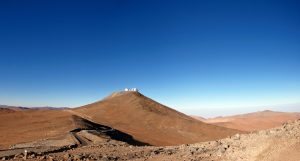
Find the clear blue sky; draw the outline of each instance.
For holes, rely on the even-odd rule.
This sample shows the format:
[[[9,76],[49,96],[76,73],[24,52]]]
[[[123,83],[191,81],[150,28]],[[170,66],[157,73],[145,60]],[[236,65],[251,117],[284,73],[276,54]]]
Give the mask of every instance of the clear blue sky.
[[[11,0],[0,2],[0,104],[31,106],[68,106],[75,107],[98,100],[114,91],[121,90],[126,87],[137,87],[146,95],[162,103],[188,114],[205,115],[220,115],[228,113],[253,111],[269,107],[300,103],[300,1],[281,0],[263,1],[246,0],[226,1],[221,0],[193,1],[158,1],[154,0],[136,1],[116,0],[82,1],[52,1]],[[292,110],[300,110],[298,105]],[[279,110],[286,110],[285,105]]]

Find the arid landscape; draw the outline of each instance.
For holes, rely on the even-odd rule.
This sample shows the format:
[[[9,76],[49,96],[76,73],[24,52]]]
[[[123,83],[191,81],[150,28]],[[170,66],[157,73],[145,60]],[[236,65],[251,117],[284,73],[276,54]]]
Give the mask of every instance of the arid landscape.
[[[238,115],[221,117],[211,118],[206,119],[202,117],[196,116],[191,116],[194,118],[207,123],[232,129],[236,129],[242,131],[248,132],[252,132],[256,131],[263,130],[279,126],[288,121],[290,121],[295,120],[300,118],[300,112],[286,113],[288,112],[281,112],[266,110],[264,111],[260,111],[252,113]]]
[[[0,157],[4,160],[20,160],[24,159],[31,160],[205,160],[248,160],[279,161],[283,160],[298,161],[300,154],[300,114],[268,111],[264,111],[240,115],[207,119],[195,116],[191,117],[159,103],[138,92],[128,91],[122,91],[114,93],[100,101],[76,108],[38,108],[0,107],[0,114]]]
[[[192,161],[300,161],[300,1],[278,0],[274,1],[232,0],[192,0],[94,0],[90,1],[46,0],[0,0],[0,160],[31,161]]]

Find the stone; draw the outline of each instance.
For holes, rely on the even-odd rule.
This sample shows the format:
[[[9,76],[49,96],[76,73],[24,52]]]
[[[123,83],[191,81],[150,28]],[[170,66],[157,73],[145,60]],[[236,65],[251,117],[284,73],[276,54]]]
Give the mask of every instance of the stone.
[[[193,155],[200,149],[198,148],[191,148],[190,150],[190,154]]]
[[[170,149],[169,151],[168,149],[166,153],[169,155],[171,155],[175,152],[174,151]]]
[[[239,140],[240,138],[240,134],[235,134],[237,135],[234,135],[233,139],[235,140]]]
[[[163,148],[160,148],[155,150],[151,153],[155,155],[156,155],[161,153],[163,150]]]
[[[34,153],[30,155],[31,158],[35,158],[35,154]]]
[[[14,157],[14,159],[17,159],[22,157],[24,155],[22,154],[16,154]]]
[[[68,154],[66,154],[62,157],[67,160],[69,157],[70,159],[70,155]]]
[[[101,159],[103,161],[109,161],[109,158],[108,157],[104,155]]]
[[[226,149],[227,148],[222,147],[221,149],[220,147],[220,152],[223,153],[225,153]]]
[[[83,157],[81,155],[77,154],[76,153],[73,157],[74,160],[81,160]]]

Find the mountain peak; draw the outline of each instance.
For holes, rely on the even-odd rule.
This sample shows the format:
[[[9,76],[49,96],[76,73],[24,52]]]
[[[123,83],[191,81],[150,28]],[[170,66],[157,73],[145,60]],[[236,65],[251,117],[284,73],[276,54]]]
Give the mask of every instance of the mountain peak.
[[[121,96],[125,96],[128,95],[126,96],[132,95],[139,96],[143,95],[139,92],[137,91],[117,91],[119,92],[114,92],[108,96],[104,98],[104,100],[117,97]]]
[[[122,91],[120,92],[116,92],[100,101],[74,109],[74,112],[80,115],[86,116],[97,123],[109,126],[122,131],[131,135],[138,140],[151,145],[174,145],[192,143],[217,139],[225,137],[240,132],[235,130],[234,130],[207,124],[193,118],[175,110],[153,100],[136,91]]]

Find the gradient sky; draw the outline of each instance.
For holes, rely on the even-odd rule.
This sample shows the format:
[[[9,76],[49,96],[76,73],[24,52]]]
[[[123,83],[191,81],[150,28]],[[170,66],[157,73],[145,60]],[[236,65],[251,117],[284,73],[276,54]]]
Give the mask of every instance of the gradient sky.
[[[300,2],[287,0],[277,1],[256,0],[218,1],[214,0],[200,1],[153,0],[137,1],[132,0],[72,1],[53,1],[9,0],[0,2],[0,104],[30,106],[62,106],[75,107],[96,101],[115,91],[121,90],[126,87],[138,87],[143,94],[185,113],[206,116],[221,115],[275,108],[284,111],[300,111]]]

